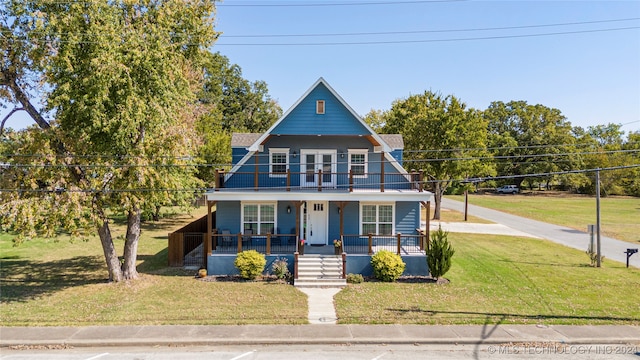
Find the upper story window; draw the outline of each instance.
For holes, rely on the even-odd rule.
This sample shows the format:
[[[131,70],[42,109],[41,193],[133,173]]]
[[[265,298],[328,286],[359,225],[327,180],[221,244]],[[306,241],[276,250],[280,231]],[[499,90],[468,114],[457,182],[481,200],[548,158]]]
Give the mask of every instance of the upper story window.
[[[354,176],[359,177],[366,177],[368,170],[368,149],[349,149],[348,153],[349,171],[352,171]]]
[[[269,157],[270,161],[269,164],[269,168],[270,176],[275,177],[281,177],[286,176],[287,171],[289,168],[289,148],[269,148]]]
[[[325,112],[325,101],[323,100],[317,100],[316,103],[316,113],[319,114],[324,114]]]

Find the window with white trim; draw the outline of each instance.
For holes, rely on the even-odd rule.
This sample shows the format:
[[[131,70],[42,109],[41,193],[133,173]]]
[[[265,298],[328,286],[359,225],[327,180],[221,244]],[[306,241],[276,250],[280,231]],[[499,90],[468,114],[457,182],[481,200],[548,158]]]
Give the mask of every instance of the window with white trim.
[[[319,114],[324,114],[325,112],[325,101],[323,100],[317,100],[316,103],[316,113]]]
[[[368,149],[348,149],[348,155],[349,171],[353,171],[353,175],[357,177],[366,177],[368,170]]]
[[[282,177],[286,176],[287,171],[289,168],[289,148],[269,148],[269,160],[270,158],[269,167],[269,172],[271,177]]]
[[[241,216],[243,233],[247,230],[251,229],[253,234],[265,234],[269,232],[273,233],[274,231],[276,220],[276,203],[242,203],[242,212]]]
[[[360,222],[361,234],[388,235],[393,235],[394,210],[394,204],[361,204],[360,211]]]

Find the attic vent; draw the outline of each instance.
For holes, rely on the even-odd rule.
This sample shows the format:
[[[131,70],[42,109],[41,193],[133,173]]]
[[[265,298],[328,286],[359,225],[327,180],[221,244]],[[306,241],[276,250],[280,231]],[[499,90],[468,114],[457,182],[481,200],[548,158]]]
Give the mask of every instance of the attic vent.
[[[324,114],[325,112],[325,101],[323,100],[317,100],[316,105],[316,113],[319,114]]]

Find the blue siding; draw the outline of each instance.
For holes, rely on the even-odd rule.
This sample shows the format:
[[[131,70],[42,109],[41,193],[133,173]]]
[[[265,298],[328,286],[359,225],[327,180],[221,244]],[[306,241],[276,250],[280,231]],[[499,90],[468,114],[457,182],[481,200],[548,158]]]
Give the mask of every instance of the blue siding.
[[[257,155],[259,160],[258,170],[260,174],[259,187],[286,187],[286,177],[271,177],[267,174],[269,170],[269,148],[289,148],[289,169],[293,175],[291,179],[291,186],[295,187],[300,185],[300,165],[302,149],[336,150],[337,173],[342,174],[337,177],[338,185],[348,186],[348,149],[368,149],[368,170],[369,175],[365,178],[354,178],[354,184],[361,188],[368,188],[375,189],[379,188],[380,178],[380,166],[381,154],[373,152],[373,146],[365,137],[353,136],[273,136],[265,143],[263,151]],[[254,184],[255,160],[255,154],[237,170],[223,186],[227,188],[253,188]],[[399,188],[404,189],[408,188],[408,180],[402,176],[398,176],[399,172],[390,162],[385,159],[385,184],[387,189]]]
[[[401,165],[403,164],[403,150],[401,149],[398,149],[394,150],[390,153],[393,158]]]
[[[416,234],[416,230],[420,225],[420,206],[418,202],[396,202],[396,219],[395,217],[396,224],[395,229],[396,233],[400,233],[409,235],[412,234]]]
[[[232,148],[232,165],[234,165],[238,163],[248,152],[245,148]]]
[[[240,202],[238,201],[222,201],[217,203],[216,218],[216,225],[219,230],[225,229],[229,229],[232,234],[236,234],[240,232],[240,217],[241,219]]]
[[[349,111],[323,84],[319,84],[316,88],[311,91],[288,115],[273,129],[272,134],[277,134],[302,135],[306,134],[361,135],[369,135],[369,131]],[[325,114],[316,114],[316,100],[325,100]]]
[[[349,202],[344,209],[344,234],[349,235],[355,235],[359,234],[360,229],[359,228],[359,202]]]

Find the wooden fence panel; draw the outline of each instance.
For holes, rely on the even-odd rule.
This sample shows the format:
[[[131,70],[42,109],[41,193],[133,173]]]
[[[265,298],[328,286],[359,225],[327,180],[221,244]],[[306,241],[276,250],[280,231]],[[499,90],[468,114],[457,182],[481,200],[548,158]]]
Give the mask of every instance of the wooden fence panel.
[[[182,233],[175,232],[169,234],[168,255],[168,265],[172,267],[182,267],[184,264],[184,234]]]

